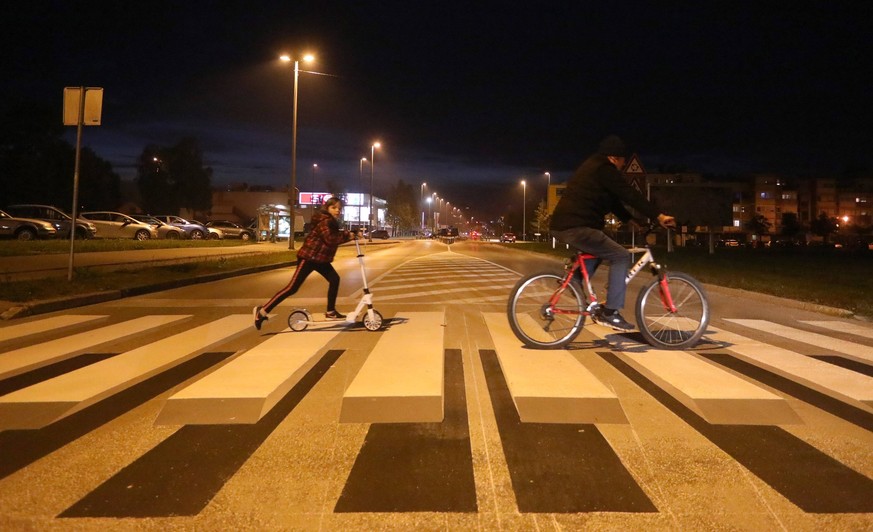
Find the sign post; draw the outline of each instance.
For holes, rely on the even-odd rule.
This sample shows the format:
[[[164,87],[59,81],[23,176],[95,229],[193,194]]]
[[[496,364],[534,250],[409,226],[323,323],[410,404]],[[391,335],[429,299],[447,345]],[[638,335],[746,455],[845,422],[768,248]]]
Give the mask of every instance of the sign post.
[[[77,126],[72,207],[72,220],[70,232],[70,250],[68,268],[68,281],[72,281],[74,257],[74,244],[76,231],[80,158],[82,131],[83,125],[94,125],[99,126],[101,122],[103,93],[103,89],[94,87],[65,87],[63,95],[64,104],[63,115],[63,122],[65,126]]]

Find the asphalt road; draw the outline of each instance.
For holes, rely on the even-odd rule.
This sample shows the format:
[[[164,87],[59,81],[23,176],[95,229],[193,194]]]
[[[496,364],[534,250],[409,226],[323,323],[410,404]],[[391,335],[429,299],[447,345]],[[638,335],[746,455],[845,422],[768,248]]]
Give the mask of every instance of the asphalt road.
[[[704,342],[693,350],[671,354],[642,345],[637,333],[617,334],[595,325],[588,326],[568,351],[518,351],[504,333],[506,295],[520,275],[556,264],[548,258],[487,244],[413,241],[366,249],[365,265],[376,308],[387,320],[377,333],[358,327],[290,332],[284,319],[299,306],[321,317],[326,286],[315,274],[297,295],[280,305],[260,332],[251,327],[250,310],[288,282],[292,269],[285,268],[90,305],[0,323],[0,529],[160,529],[331,530],[416,529],[724,529],[857,530],[873,528],[873,402],[864,402],[864,383],[873,382],[873,329],[870,325],[783,300],[710,287],[713,320]],[[364,375],[383,379],[371,401],[391,406],[377,412],[382,421],[340,421]],[[391,390],[427,383],[431,367],[441,376],[441,421],[391,421],[392,416],[426,414],[428,391],[391,397]],[[579,399],[574,375],[590,376],[620,408],[625,420],[595,421],[602,412]],[[353,253],[341,252],[335,264],[342,275],[339,310],[350,311],[360,298],[361,272]],[[282,385],[261,411],[233,410],[236,422],[202,424],[202,420],[249,403],[259,386],[283,372]],[[801,379],[786,361],[845,377],[834,389]],[[74,353],[24,367],[22,360],[68,349],[82,341]],[[128,322],[168,317],[175,321],[119,332]],[[173,404],[188,422],[165,423]],[[208,397],[183,401],[200,386]]]

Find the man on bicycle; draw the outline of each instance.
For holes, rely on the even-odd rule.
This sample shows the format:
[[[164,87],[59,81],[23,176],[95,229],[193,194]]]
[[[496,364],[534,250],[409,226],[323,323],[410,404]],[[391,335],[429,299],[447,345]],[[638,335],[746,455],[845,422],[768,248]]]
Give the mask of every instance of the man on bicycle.
[[[615,135],[610,135],[601,142],[597,153],[585,160],[570,179],[565,190],[552,215],[550,227],[551,234],[559,241],[594,255],[608,263],[609,269],[606,303],[592,316],[596,323],[625,331],[634,329],[634,325],[626,321],[619,312],[624,306],[626,291],[626,275],[631,263],[631,253],[603,232],[606,214],[612,213],[625,223],[633,218],[626,205],[657,221],[662,227],[673,228],[677,225],[673,217],[662,213],[625,179],[621,171],[624,167],[627,149],[623,141]]]

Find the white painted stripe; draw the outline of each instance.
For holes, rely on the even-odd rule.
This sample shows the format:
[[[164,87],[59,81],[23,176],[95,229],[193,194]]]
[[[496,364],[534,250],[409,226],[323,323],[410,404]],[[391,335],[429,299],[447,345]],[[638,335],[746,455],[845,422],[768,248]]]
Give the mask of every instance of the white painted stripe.
[[[708,362],[690,353],[682,351],[660,350],[652,347],[635,349],[622,340],[622,348],[613,353],[671,396],[711,424],[740,425],[769,425],[798,424],[803,422],[783,398]],[[600,326],[585,328],[597,337],[611,341],[622,335],[606,333],[610,329]]]
[[[325,346],[342,331],[343,327],[336,325],[326,329],[311,328],[297,333],[287,329],[249,350],[220,368],[176,393],[170,397],[156,420],[156,425],[207,424],[245,424],[256,423],[280,401],[321,358]]]
[[[785,349],[751,339],[713,327],[709,327],[710,332],[707,336],[710,340],[726,344],[726,349],[739,359],[861,409],[873,413],[873,378],[862,374]]]
[[[418,423],[431,422],[441,422],[444,417],[444,344],[445,316],[443,312],[410,312],[397,315],[382,336],[345,392],[343,397],[340,422],[387,423],[410,422]]]
[[[122,339],[128,339],[177,322],[190,319],[192,315],[150,315],[57,339],[6,352],[0,355],[0,378],[7,378],[68,359],[105,344]]]
[[[629,423],[616,394],[599,380],[572,355],[567,350],[539,350],[525,348],[510,329],[505,313],[481,313],[490,333],[505,380],[522,422],[553,423]]]
[[[834,331],[846,333],[871,339],[873,339],[873,329],[858,324],[840,321],[824,321],[806,320],[800,322],[807,324],[827,329]]]
[[[0,342],[17,339],[32,335],[45,333],[49,331],[55,332],[85,324],[107,319],[108,315],[62,315],[9,326],[0,329]]]
[[[203,351],[228,341],[252,327],[251,314],[239,314],[229,316],[143,346],[102,361],[10,393],[0,397],[0,430],[11,429],[33,429],[40,428],[92,405],[105,398],[129,388],[151,377],[185,362]]]
[[[868,346],[790,327],[764,320],[734,319],[726,319],[726,321],[796,341],[827,349],[829,354],[835,353],[847,358],[867,364],[873,365],[873,347]]]

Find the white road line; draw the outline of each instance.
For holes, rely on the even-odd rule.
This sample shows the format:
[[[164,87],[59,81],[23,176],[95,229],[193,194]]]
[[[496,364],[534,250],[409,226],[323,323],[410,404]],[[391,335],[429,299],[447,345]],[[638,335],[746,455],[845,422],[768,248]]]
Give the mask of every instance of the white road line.
[[[482,313],[492,339],[501,369],[520,418],[524,422],[551,423],[629,423],[616,394],[600,381],[574,357],[567,350],[538,350],[525,348],[510,329],[505,313]]]
[[[827,329],[834,331],[846,333],[871,339],[873,339],[873,329],[857,324],[840,321],[827,321],[805,320],[800,322],[803,323]]]
[[[740,425],[769,425],[798,424],[802,422],[798,415],[792,410],[785,399],[704,360],[688,352],[680,351],[660,350],[652,347],[640,349],[641,345],[636,343],[637,348],[628,349],[623,342],[623,350],[615,351],[616,355],[663,390],[711,424]],[[597,336],[608,341],[622,335],[607,332],[607,328],[596,325],[585,329]]]
[[[131,387],[151,377],[185,362],[203,351],[228,341],[252,327],[251,314],[238,314],[226,317],[149,344],[102,361],[10,393],[0,397],[0,430],[13,429],[37,429],[66,417],[106,398]]]
[[[398,323],[394,323],[386,330],[343,395],[340,422],[367,423],[441,422],[444,417],[444,346],[445,316],[443,312],[410,312],[397,315]]]
[[[68,359],[105,344],[122,339],[128,339],[180,321],[190,319],[192,315],[150,315],[57,339],[6,352],[0,355],[0,379],[10,377]]]
[[[751,364],[873,414],[873,378],[862,374],[785,349],[751,339],[726,331],[710,327],[714,334],[708,333],[707,338],[713,341],[724,343],[733,356]]]
[[[764,320],[734,319],[726,319],[726,321],[789,339],[808,344],[828,350],[828,354],[838,354],[844,357],[873,366],[873,347],[868,346],[790,327]]]
[[[311,329],[295,333],[287,329],[247,351],[220,368],[176,393],[170,397],[156,420],[156,425],[207,424],[247,424],[256,423],[280,401],[320,359],[324,347],[342,331],[340,325],[326,329]]]
[[[85,324],[108,319],[108,315],[62,315],[38,320],[26,323],[8,326],[0,329],[0,342],[4,342],[50,331],[55,332]]]

